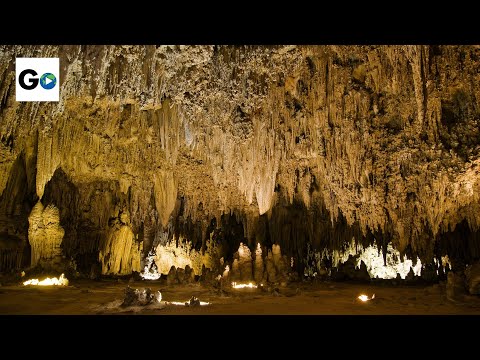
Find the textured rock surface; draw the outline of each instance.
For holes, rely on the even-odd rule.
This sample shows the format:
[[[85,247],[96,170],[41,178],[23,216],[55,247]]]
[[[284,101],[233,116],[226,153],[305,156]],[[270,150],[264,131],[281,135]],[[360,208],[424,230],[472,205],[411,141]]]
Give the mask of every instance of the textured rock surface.
[[[134,289],[127,285],[125,292],[124,299],[121,306],[145,306],[154,303],[160,303],[162,300],[162,296],[160,291],[153,292],[150,288]]]
[[[466,280],[467,288],[470,294],[475,295],[480,295],[480,263],[476,263],[468,267],[466,271],[465,270],[466,276]]]
[[[267,279],[265,279],[264,263],[262,255],[262,250],[259,242],[255,251],[254,268],[254,279],[257,284],[260,284]]]
[[[100,245],[99,259],[102,266],[102,274],[107,275],[111,274],[126,275],[130,274],[134,271],[141,272],[140,261],[141,247],[134,240],[134,234],[128,226],[124,225],[117,229],[112,229],[105,243]]]
[[[241,242],[238,250],[234,255],[234,259],[230,275],[233,281],[247,282],[251,282],[253,279],[253,264],[252,255],[250,250],[247,246],[242,243]]]
[[[64,236],[64,230],[60,225],[59,211],[55,206],[51,205],[44,208],[40,200],[33,208],[29,218],[29,227],[28,238],[31,248],[31,266],[33,267],[38,264],[48,268],[60,268],[62,261],[62,251],[60,247]]]
[[[27,242],[28,216],[39,199],[58,208],[64,232],[63,253],[76,259],[80,267],[97,259],[101,245],[112,240],[109,220],[128,213],[129,241],[142,244],[146,252],[159,241],[163,232],[181,234],[193,242],[197,250],[204,248],[213,219],[224,231],[222,235],[233,254],[241,240],[253,250],[257,243],[280,244],[285,255],[305,259],[307,242],[318,248],[338,248],[353,237],[366,245],[376,240],[384,248],[389,241],[403,254],[419,255],[422,261],[448,253],[452,261],[479,259],[480,243],[476,234],[480,224],[479,188],[480,140],[478,99],[480,90],[480,48],[476,46],[39,46],[0,46],[0,240],[13,239],[22,245]],[[15,57],[61,57],[60,103],[19,103],[15,101]]]

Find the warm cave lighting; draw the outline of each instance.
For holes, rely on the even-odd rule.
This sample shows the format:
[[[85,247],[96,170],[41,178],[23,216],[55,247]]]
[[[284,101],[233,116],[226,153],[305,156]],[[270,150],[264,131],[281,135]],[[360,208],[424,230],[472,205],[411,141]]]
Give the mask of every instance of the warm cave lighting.
[[[362,294],[358,296],[358,298],[360,301],[365,302],[373,300],[375,298],[375,294],[373,294],[371,298],[364,294]]]
[[[29,285],[42,286],[68,286],[69,282],[67,278],[65,278],[63,273],[62,273],[59,278],[54,277],[52,278],[47,278],[43,280],[39,281],[38,279],[31,279],[22,283],[25,286]]]
[[[237,284],[236,282],[232,282],[232,287],[236,289],[249,288],[257,288],[258,286],[253,284],[252,282],[251,282],[247,284]]]

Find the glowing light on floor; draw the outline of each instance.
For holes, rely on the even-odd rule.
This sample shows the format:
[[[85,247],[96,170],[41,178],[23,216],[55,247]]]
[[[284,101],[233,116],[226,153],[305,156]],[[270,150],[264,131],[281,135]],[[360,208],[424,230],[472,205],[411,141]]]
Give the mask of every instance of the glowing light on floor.
[[[23,282],[24,286],[28,285],[43,286],[68,286],[69,282],[67,278],[64,277],[64,274],[61,274],[59,278],[54,277],[52,278],[47,278],[43,280],[39,281],[38,279],[33,279]]]
[[[176,301],[167,302],[167,304],[170,304],[180,306],[187,306],[186,304],[190,303],[189,302],[189,301],[180,302]],[[200,301],[200,306],[204,306],[209,305],[211,304],[208,302]]]
[[[249,288],[257,288],[258,286],[250,282],[251,283],[245,284],[237,284],[236,282],[232,282],[232,287],[236,289]]]
[[[358,296],[358,299],[362,301],[362,302],[366,302],[374,299],[375,298],[375,294],[373,294],[371,298],[364,294],[362,294]]]

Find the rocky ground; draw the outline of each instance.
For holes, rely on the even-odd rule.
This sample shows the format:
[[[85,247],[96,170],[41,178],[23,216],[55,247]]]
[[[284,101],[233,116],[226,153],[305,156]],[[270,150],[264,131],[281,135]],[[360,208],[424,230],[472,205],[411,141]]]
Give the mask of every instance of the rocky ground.
[[[403,286],[388,284],[324,282],[312,283],[292,283],[285,287],[267,287],[256,289],[233,289],[221,290],[217,288],[203,286],[198,283],[183,285],[168,286],[164,280],[152,281],[119,281],[113,280],[91,281],[72,281],[68,287],[37,287],[14,285],[0,287],[0,314],[20,314],[24,315],[57,314],[67,315],[80,314],[143,314],[156,315],[179,314],[224,314],[233,315],[240,314],[261,315],[265,314],[286,315],[300,314],[305,315],[438,315],[480,315],[480,298],[476,296],[463,296],[453,300],[447,300],[445,284],[439,284],[420,286]],[[152,292],[161,291],[163,303],[161,306],[139,306],[121,307],[127,286],[134,288],[150,288]],[[193,297],[210,304],[206,306],[185,306],[168,304],[174,301],[185,302]],[[375,294],[374,300],[362,303],[357,298],[361,293],[370,297]]]

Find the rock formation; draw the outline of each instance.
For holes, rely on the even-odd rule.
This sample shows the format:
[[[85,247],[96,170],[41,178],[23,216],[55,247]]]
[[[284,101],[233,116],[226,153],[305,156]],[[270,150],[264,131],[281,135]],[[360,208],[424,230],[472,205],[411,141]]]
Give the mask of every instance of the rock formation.
[[[187,238],[199,255],[204,256],[209,233],[216,231],[230,257],[242,241],[253,251],[258,241],[263,246],[280,245],[285,256],[294,257],[297,270],[303,274],[308,243],[316,249],[339,249],[353,239],[364,246],[375,243],[385,252],[389,243],[403,255],[427,263],[448,254],[453,264],[471,264],[480,258],[478,231],[480,224],[480,136],[478,99],[480,95],[480,47],[474,46],[44,46],[0,46],[0,258],[7,257],[11,268],[19,266],[21,257],[31,245],[33,262],[39,257],[35,226],[28,218],[37,219],[36,203],[58,208],[59,224],[65,231],[61,246],[64,255],[75,260],[83,271],[89,271],[89,265],[100,260],[103,274],[121,274],[141,270],[140,262],[159,241],[159,234]],[[60,57],[60,102],[15,102],[15,57]],[[264,263],[270,277],[275,266],[274,252]],[[124,214],[128,214],[123,225],[111,225]],[[134,255],[143,246],[143,255]]]
[[[141,272],[140,261],[141,247],[135,242],[133,233],[129,227],[124,225],[119,228],[111,230],[109,235],[106,239],[106,242],[100,245],[99,260],[102,265],[102,274],[107,275],[111,274],[120,275],[127,275],[132,273],[132,271]]]
[[[265,275],[264,266],[264,262],[262,256],[262,250],[260,244],[261,243],[257,243],[257,247],[255,251],[254,268],[254,279],[257,284],[260,284],[266,280]]]
[[[59,211],[55,206],[51,205],[44,208],[40,200],[33,208],[28,219],[29,221],[28,239],[31,247],[31,266],[34,267],[39,264],[46,268],[59,269],[61,272],[62,254],[61,245],[64,234],[64,230],[60,225]]]
[[[232,281],[245,282],[251,282],[253,279],[253,268],[251,251],[247,246],[242,243],[241,242],[238,250],[234,255],[234,259],[230,276],[231,276]]]

